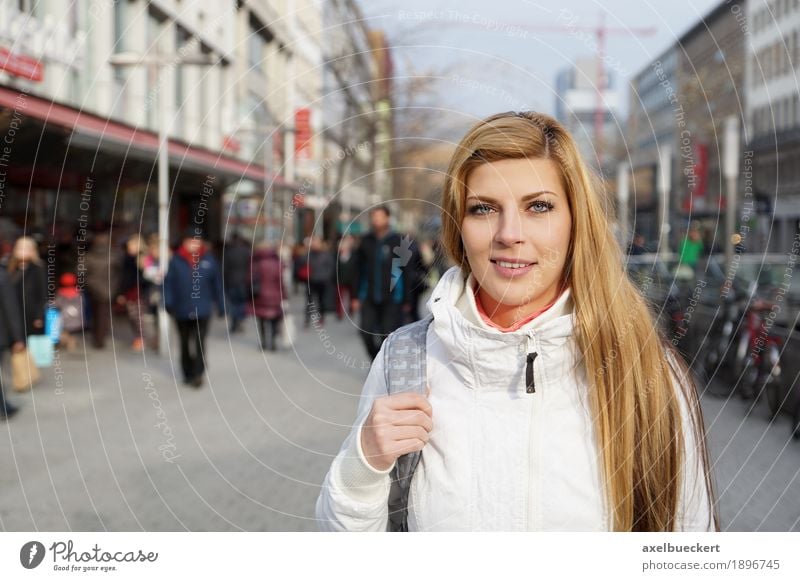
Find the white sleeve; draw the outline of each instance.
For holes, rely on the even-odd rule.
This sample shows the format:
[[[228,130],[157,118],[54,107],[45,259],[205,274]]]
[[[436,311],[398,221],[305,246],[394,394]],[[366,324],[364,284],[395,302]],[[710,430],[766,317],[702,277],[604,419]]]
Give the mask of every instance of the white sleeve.
[[[689,402],[680,386],[676,385],[677,394],[680,406],[684,443],[684,460],[683,475],[679,493],[679,500],[676,530],[687,532],[715,532],[714,512],[711,499],[711,495],[706,482],[702,450],[703,434],[696,433],[690,412]],[[687,389],[695,389],[693,382],[687,378],[683,377]],[[696,405],[700,405],[698,400]]]
[[[355,423],[336,456],[322,485],[321,491],[316,503],[316,518],[321,531],[386,531],[388,520],[388,500],[391,482],[390,474],[395,464],[383,471],[377,470],[366,461],[361,445],[361,428],[370,411],[374,400],[388,393],[385,381],[383,360],[384,352],[382,347],[373,363],[363,388]]]

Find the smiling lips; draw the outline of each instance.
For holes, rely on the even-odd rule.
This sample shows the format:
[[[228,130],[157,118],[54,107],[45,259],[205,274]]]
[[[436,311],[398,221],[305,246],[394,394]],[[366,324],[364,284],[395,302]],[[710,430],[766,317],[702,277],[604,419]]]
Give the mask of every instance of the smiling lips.
[[[517,259],[490,259],[494,266],[495,271],[500,275],[504,277],[509,278],[520,276],[530,271],[537,263],[535,262],[528,262]]]

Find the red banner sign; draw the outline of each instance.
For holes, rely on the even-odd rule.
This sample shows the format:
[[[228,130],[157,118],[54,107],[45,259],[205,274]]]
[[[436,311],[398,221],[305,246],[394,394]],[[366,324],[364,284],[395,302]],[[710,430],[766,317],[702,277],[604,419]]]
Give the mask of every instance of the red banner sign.
[[[31,57],[15,54],[5,47],[0,47],[0,70],[4,70],[10,74],[36,82],[41,82],[43,78],[43,67],[40,61]]]
[[[312,155],[311,142],[312,136],[310,120],[312,111],[308,108],[301,108],[296,110],[295,117],[295,155],[296,159],[311,159]]]

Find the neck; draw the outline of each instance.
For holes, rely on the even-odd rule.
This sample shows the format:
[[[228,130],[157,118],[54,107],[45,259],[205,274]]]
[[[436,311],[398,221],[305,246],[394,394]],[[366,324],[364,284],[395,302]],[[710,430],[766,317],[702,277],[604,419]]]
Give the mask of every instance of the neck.
[[[559,286],[553,286],[534,301],[521,305],[510,305],[499,302],[494,299],[480,287],[476,294],[476,300],[480,301],[481,306],[488,317],[496,325],[503,328],[511,327],[516,323],[542,311],[545,310],[555,302],[561,294]]]

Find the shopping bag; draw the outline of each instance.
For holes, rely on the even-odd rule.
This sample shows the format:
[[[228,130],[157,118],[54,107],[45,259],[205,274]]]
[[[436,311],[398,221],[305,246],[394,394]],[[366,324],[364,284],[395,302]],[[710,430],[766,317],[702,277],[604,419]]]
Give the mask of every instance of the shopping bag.
[[[62,330],[62,318],[60,310],[56,308],[48,308],[45,317],[45,335],[49,337],[52,343],[57,343],[59,342]]]
[[[288,347],[292,346],[297,336],[297,332],[294,318],[289,311],[289,304],[287,300],[282,303],[283,314],[284,312],[283,321],[283,330],[282,334],[284,343]]]
[[[36,366],[40,368],[51,366],[53,362],[54,350],[54,346],[51,338],[47,335],[32,335],[27,338],[28,350]]]
[[[21,392],[29,389],[41,378],[40,373],[27,349],[11,354],[12,385],[15,391]]]

